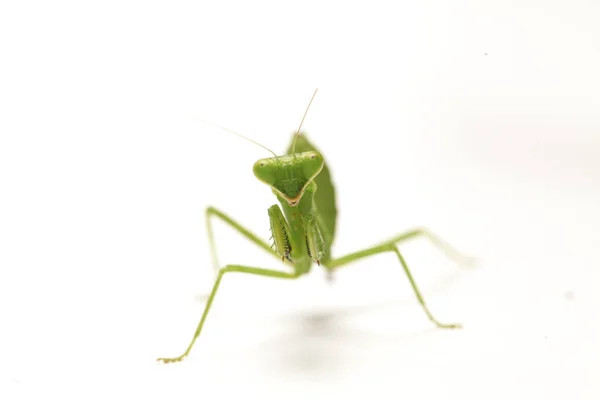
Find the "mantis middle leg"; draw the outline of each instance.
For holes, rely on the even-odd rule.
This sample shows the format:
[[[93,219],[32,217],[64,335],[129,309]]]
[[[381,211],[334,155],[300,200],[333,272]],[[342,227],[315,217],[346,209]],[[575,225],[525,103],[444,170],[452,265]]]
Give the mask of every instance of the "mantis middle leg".
[[[278,255],[267,242],[263,240],[221,211],[213,207],[207,207],[205,214],[206,226],[210,247],[211,256],[215,277],[215,279],[219,271],[219,265],[214,238],[212,225],[211,221],[211,217],[215,217],[220,219],[224,222],[232,227],[236,231],[240,233],[252,242],[260,247],[270,254],[279,259],[281,258]]]
[[[213,278],[216,279],[220,269],[213,232],[213,227],[211,221],[213,217],[220,219],[252,242],[267,252],[280,260],[280,258],[277,254],[267,242],[260,238],[254,233],[250,231],[226,214],[215,207],[210,206],[206,208],[205,215],[206,226],[213,269]],[[209,295],[210,294],[204,293],[197,297],[202,301],[206,301]]]

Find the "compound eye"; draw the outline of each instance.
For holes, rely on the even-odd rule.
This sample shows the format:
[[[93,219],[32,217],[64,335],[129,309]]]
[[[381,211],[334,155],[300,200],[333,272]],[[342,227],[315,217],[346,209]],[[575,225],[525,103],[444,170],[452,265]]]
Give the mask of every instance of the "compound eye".
[[[253,171],[256,177],[260,180],[269,185],[273,185],[275,183],[276,179],[277,166],[272,163],[269,159],[262,159],[255,162],[253,167]]]

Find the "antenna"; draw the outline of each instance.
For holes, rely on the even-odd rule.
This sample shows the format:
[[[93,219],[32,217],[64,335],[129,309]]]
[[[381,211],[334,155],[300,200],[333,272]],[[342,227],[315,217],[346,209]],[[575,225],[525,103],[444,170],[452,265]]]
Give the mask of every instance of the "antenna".
[[[295,148],[296,142],[298,137],[303,123],[312,102],[318,90],[318,88],[316,88],[314,93],[307,107],[303,116],[299,127],[295,136],[293,144],[291,153],[294,154],[295,152]]]
[[[201,121],[205,123],[221,129],[228,132],[233,134],[250,142],[258,146],[259,146],[273,154],[276,157],[278,157],[277,154],[265,146],[245,136],[234,131],[217,124],[214,123],[203,119],[198,119]]]

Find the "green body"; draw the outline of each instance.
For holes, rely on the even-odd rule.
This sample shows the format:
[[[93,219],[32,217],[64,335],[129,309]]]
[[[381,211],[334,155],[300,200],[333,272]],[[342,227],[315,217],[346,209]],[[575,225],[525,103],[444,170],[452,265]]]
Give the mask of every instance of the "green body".
[[[313,262],[325,265],[330,258],[330,249],[334,237],[337,212],[335,204],[335,193],[327,165],[320,153],[308,140],[304,134],[297,135],[296,152],[292,154],[293,142],[289,146],[286,155],[259,160],[254,164],[254,172],[258,179],[272,187],[272,191],[279,201],[280,205],[274,205],[269,208],[269,215],[274,249],[281,256],[282,260],[288,260],[299,275],[309,272]]]
[[[417,237],[425,237],[451,257],[461,261],[467,260],[450,246],[424,228],[410,230],[374,246],[368,247],[335,259],[330,252],[335,237],[337,213],[335,191],[329,169],[320,151],[313,146],[303,133],[293,137],[285,155],[258,160],[253,167],[254,173],[259,180],[270,186],[279,203],[268,208],[272,237],[271,243],[262,239],[221,211],[213,207],[208,207],[206,211],[206,221],[211,253],[216,276],[213,287],[193,337],[185,352],[176,358],[158,358],[163,362],[173,362],[180,361],[188,355],[202,329],[221,282],[224,275],[233,272],[250,274],[282,279],[296,279],[309,272],[313,263],[319,264],[326,268],[330,275],[336,270],[360,259],[382,253],[394,254],[406,274],[417,299],[428,317],[439,328],[458,328],[459,324],[443,324],[436,319],[429,310],[398,247],[398,243]],[[283,261],[285,265],[292,267],[292,271],[288,272],[242,265],[228,265],[220,267],[217,257],[211,222],[213,217],[221,220],[273,256]]]
[[[326,265],[331,256],[331,247],[334,241],[336,230],[337,213],[335,188],[332,181],[331,174],[325,158],[325,161],[320,173],[316,176],[314,180],[317,189],[314,195],[314,214],[325,244],[325,253],[320,262]],[[313,144],[309,142],[307,136],[301,133],[297,138],[295,149],[299,152],[315,151],[322,154]],[[287,154],[290,154],[293,146],[293,139],[287,150]]]

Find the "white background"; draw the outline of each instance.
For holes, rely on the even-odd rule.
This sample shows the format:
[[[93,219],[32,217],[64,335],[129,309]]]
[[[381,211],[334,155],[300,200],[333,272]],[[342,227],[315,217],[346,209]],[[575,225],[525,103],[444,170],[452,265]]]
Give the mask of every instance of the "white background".
[[[430,0],[423,2],[131,2],[3,2],[0,17],[0,398],[126,399],[141,398],[209,399],[251,397],[267,399],[369,398],[386,399],[597,399],[600,395],[600,115],[600,7],[593,1],[537,1],[503,2]],[[417,303],[393,255],[374,256],[338,273],[333,286],[326,283],[321,269],[295,282],[232,274],[224,280],[204,330],[189,358],[177,365],[157,365],[155,357],[178,355],[187,345],[203,308],[196,296],[210,289],[211,269],[204,225],[204,207],[215,204],[267,240],[267,208],[275,202],[268,188],[253,177],[250,167],[256,159],[269,156],[263,149],[199,121],[200,117],[250,136],[279,153],[285,149],[316,86],[320,88],[304,126],[331,166],[338,192],[339,222],[334,255],[362,248],[414,226],[426,226],[480,262],[475,270],[457,267],[422,239],[401,246],[433,313],[442,321],[464,323],[462,331],[434,330]],[[276,268],[280,265],[220,223],[215,228],[221,261]]]

